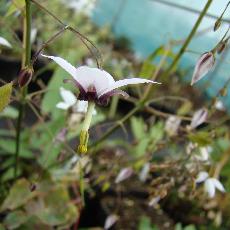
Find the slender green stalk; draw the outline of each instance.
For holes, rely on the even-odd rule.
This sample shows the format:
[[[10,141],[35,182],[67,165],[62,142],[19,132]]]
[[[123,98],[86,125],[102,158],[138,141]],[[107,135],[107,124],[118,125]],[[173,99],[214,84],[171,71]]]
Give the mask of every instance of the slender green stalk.
[[[181,57],[185,51],[191,40],[195,34],[201,22],[205,15],[213,0],[208,0],[208,1],[205,6],[195,24],[189,35],[185,41],[184,44],[173,61],[164,75],[169,75],[175,67]],[[147,100],[148,94],[149,96],[149,90],[148,93],[145,94],[135,108],[131,110],[128,114],[121,119],[112,127],[106,132],[103,134],[101,138],[92,144],[94,146],[95,144],[95,146],[100,143],[104,140],[123,123],[128,120],[131,116],[144,107]]]
[[[119,97],[118,96],[114,96],[112,99],[111,106],[110,104],[109,116],[108,114],[109,119],[113,119],[116,113],[119,100]]]
[[[23,45],[24,51],[23,49],[22,64],[22,68],[23,68],[30,65],[31,53],[31,41],[30,43],[31,37],[30,39],[31,31],[31,5],[30,0],[25,0],[26,5],[25,10],[26,11],[24,19],[24,23],[23,40]],[[24,113],[25,103],[25,99],[27,92],[27,88],[25,87],[20,90],[20,97],[19,114],[17,122],[16,131],[16,139],[15,158],[15,168],[14,173],[15,179],[17,176],[19,159],[20,151],[20,146],[21,136],[22,124]]]
[[[206,4],[198,18],[195,24],[190,33],[185,41],[183,45],[176,56],[171,64],[164,74],[164,76],[167,76],[172,73],[178,63],[178,62],[186,50],[186,49],[190,43],[196,32],[199,26],[202,21],[202,20],[206,14],[210,6],[213,1],[214,0],[208,0]]]

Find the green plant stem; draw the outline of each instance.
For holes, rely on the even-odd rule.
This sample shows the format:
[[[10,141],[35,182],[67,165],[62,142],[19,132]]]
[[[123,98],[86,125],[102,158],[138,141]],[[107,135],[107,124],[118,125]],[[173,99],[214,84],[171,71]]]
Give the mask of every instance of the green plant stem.
[[[119,100],[119,97],[118,96],[114,96],[112,99],[111,106],[110,104],[109,116],[108,114],[109,119],[113,119],[116,113]]]
[[[182,56],[196,32],[201,22],[205,15],[213,0],[208,0],[208,1],[205,6],[196,22],[194,26],[184,43],[184,45],[183,45],[178,53],[172,63],[169,67],[164,74],[164,76],[168,76],[174,69],[177,64],[179,60]],[[138,111],[145,106],[145,102],[147,101],[150,90],[148,90],[148,91],[143,97],[133,110],[132,110],[125,116],[121,119],[112,127],[106,132],[103,134],[101,138],[92,144],[92,146],[95,146],[101,142],[108,137],[111,133],[117,129],[120,125],[121,124],[127,120],[134,114]]]
[[[22,68],[26,67],[24,66],[29,66],[31,57],[31,41],[30,43],[31,37],[31,4],[30,0],[25,0],[26,5],[25,6],[25,11],[26,11],[24,19],[23,43],[23,48],[24,48],[23,52],[22,61]],[[18,169],[20,150],[21,135],[23,116],[24,116],[25,104],[25,100],[27,93],[27,87],[23,87],[25,88],[20,89],[20,99],[19,112],[16,129],[16,139],[15,158],[15,168],[14,173],[15,179],[17,176]]]
[[[202,20],[206,14],[210,6],[213,1],[214,0],[208,0],[206,4],[198,18],[195,24],[190,33],[185,41],[183,45],[176,56],[173,61],[164,74],[164,76],[167,76],[172,73],[175,68],[175,67],[178,63],[178,62],[186,50],[186,49],[190,43],[197,30],[199,26],[202,21]]]

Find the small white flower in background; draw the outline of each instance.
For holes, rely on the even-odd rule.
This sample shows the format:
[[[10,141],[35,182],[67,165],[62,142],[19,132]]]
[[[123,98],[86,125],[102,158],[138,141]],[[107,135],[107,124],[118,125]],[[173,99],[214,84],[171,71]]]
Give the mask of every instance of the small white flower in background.
[[[119,218],[117,215],[113,214],[112,214],[108,216],[105,221],[104,228],[106,230],[110,229],[118,220]]]
[[[75,96],[71,91],[67,90],[62,87],[60,87],[60,94],[63,100],[63,102],[61,102],[57,103],[56,107],[60,109],[67,110],[71,107],[77,102],[77,98]]]
[[[211,52],[207,52],[202,55],[201,56],[197,62],[195,68],[192,78],[191,85],[192,85],[204,77],[213,67],[215,63],[215,58],[213,53]]]
[[[60,87],[60,94],[63,100],[62,102],[57,103],[56,107],[60,109],[67,110],[72,107],[74,112],[79,113],[86,113],[88,104],[88,102],[86,101],[77,100],[77,99],[74,94],[70,91],[65,89],[62,87]],[[96,110],[94,110],[93,113],[93,115],[96,115]]]
[[[208,116],[208,110],[206,108],[202,108],[195,112],[192,118],[191,124],[190,125],[192,129],[194,129],[206,121]]]
[[[133,173],[133,169],[130,167],[125,168],[121,169],[115,180],[115,183],[119,183],[129,178]]]
[[[210,198],[213,198],[215,195],[216,189],[222,192],[226,192],[225,191],[224,187],[220,181],[215,178],[211,177],[209,177],[209,174],[207,172],[203,171],[199,173],[195,181],[197,183],[205,182],[204,183],[204,188],[205,192],[207,192]]]
[[[205,146],[207,147],[202,147],[198,150],[200,150],[200,153],[198,154],[196,154],[195,158],[200,161],[208,161],[209,159],[209,155],[212,151],[212,147],[210,146]]]
[[[220,111],[225,111],[226,109],[222,101],[218,100],[217,100],[214,106],[215,106],[216,109]]]
[[[146,181],[149,174],[150,168],[150,163],[148,162],[149,163],[145,163],[140,172],[139,177],[140,181],[145,182]]]
[[[0,45],[3,46],[10,48],[12,48],[11,44],[4,38],[0,36]]]
[[[161,199],[161,197],[159,196],[155,197],[154,197],[149,201],[148,206],[153,207],[157,205]]]
[[[119,94],[126,97],[129,95],[122,90],[118,90],[120,87],[133,84],[148,83],[158,83],[153,81],[145,79],[139,78],[134,78],[126,79],[115,81],[111,75],[107,72],[101,69],[97,68],[92,68],[87,66],[83,66],[76,68],[69,63],[65,60],[59,57],[49,56],[43,55],[41,56],[49,58],[53,60],[73,77],[73,79],[68,79],[64,82],[71,82],[78,88],[80,92],[78,96],[79,100],[89,101],[93,101],[100,105],[107,105],[108,101],[111,96]]]
[[[65,141],[68,129],[66,128],[62,128],[57,134],[53,141],[55,144],[61,143]]]
[[[169,116],[167,120],[166,121],[165,126],[165,130],[169,136],[173,136],[177,134],[181,121],[181,119],[176,116]]]

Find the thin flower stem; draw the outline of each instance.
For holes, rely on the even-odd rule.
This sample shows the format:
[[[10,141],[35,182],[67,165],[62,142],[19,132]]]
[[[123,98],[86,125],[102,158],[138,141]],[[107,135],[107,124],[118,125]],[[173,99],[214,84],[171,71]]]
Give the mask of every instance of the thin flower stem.
[[[23,40],[24,50],[22,60],[22,68],[29,65],[30,64],[31,54],[31,44],[30,40],[31,36],[31,4],[30,0],[25,0],[26,5],[25,6],[25,11],[26,11],[24,19],[24,23]],[[16,141],[15,156],[15,160],[14,177],[16,178],[17,176],[19,160],[20,150],[21,135],[23,116],[24,116],[25,102],[25,98],[27,94],[27,87],[25,87],[20,90],[20,99],[19,112],[16,129]]]
[[[195,34],[198,28],[202,21],[202,20],[206,14],[210,6],[213,1],[214,0],[208,0],[206,4],[198,18],[195,24],[190,33],[185,41],[183,45],[176,56],[171,64],[163,75],[163,76],[167,76],[171,74],[174,70],[180,59],[186,50],[191,41]]]
[[[119,100],[119,97],[118,96],[114,96],[112,99],[111,106],[110,104],[109,116],[108,114],[109,119],[113,119],[116,113],[117,108]]]
[[[100,51],[98,49],[91,40],[90,40],[84,35],[74,28],[69,25],[67,25],[55,15],[35,0],[31,0],[35,5],[48,14],[52,17],[60,24],[70,31],[76,34],[87,48],[93,57],[95,58],[98,68],[101,68],[101,60],[102,60]],[[96,55],[95,53],[89,46],[87,43],[88,42],[96,51]],[[98,60],[99,57],[100,63]]]

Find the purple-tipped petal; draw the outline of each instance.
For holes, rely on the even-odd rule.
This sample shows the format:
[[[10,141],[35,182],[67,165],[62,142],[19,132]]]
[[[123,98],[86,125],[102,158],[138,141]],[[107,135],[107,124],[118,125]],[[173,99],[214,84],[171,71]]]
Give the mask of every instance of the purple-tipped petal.
[[[202,55],[201,56],[198,61],[195,67],[195,68],[192,79],[191,84],[192,85],[204,77],[213,67],[215,63],[215,58],[213,53],[211,52],[207,52]]]

